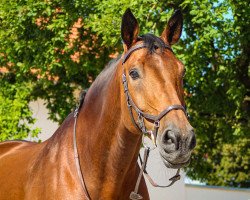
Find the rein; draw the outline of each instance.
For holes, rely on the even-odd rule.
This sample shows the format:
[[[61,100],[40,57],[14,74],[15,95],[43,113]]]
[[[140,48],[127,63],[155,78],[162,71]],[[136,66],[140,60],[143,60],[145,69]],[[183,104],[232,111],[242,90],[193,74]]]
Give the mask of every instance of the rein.
[[[158,115],[152,115],[144,112],[139,109],[137,105],[133,101],[128,88],[128,83],[125,71],[123,68],[122,81],[123,85],[130,117],[135,127],[141,132],[143,136],[146,135],[150,135],[155,147],[151,149],[143,143],[144,149],[145,147],[144,153],[144,157],[143,162],[139,153],[139,155],[141,166],[140,172],[136,183],[134,191],[131,192],[130,197],[131,200],[138,200],[143,198],[138,192],[139,186],[143,173],[144,173],[149,182],[155,187],[169,187],[173,185],[176,181],[180,180],[180,167],[176,173],[173,177],[169,179],[170,183],[167,185],[161,186],[154,182],[147,172],[146,169],[147,162],[150,151],[154,149],[156,146],[156,141],[158,130],[160,126],[160,120],[165,116],[172,110],[182,110],[187,116],[186,109],[181,105],[170,105],[165,109]],[[147,48],[146,44],[141,43],[134,46],[124,55],[122,62],[123,66],[130,56],[134,51],[139,50],[143,48]],[[146,120],[153,124],[154,127],[153,130],[147,130],[144,121]],[[138,118],[136,121],[133,114],[133,109],[136,113]],[[172,51],[171,47],[165,44],[165,48]]]

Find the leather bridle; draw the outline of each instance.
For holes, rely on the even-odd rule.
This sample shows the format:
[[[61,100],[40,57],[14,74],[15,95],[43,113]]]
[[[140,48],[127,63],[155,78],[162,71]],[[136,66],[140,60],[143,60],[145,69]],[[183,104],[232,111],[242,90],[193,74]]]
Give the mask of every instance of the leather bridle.
[[[186,115],[186,111],[185,108],[181,105],[173,105],[169,106],[165,109],[158,115],[157,116],[146,113],[140,110],[133,101],[128,89],[128,85],[126,76],[124,71],[122,76],[122,80],[124,88],[124,92],[126,96],[127,105],[131,119],[135,127],[136,127],[144,134],[149,134],[153,140],[154,144],[156,144],[156,140],[157,134],[160,124],[160,120],[171,111],[174,110],[183,110],[183,111]],[[145,127],[144,119],[145,119],[151,123],[153,123],[154,128],[152,129],[154,130],[147,130],[146,125]],[[139,123],[137,124],[133,114],[133,108],[136,113],[138,118],[137,122]]]
[[[131,119],[135,127],[144,135],[150,135],[155,145],[156,145],[156,139],[158,131],[160,124],[160,120],[165,116],[172,110],[182,110],[187,116],[186,109],[181,105],[173,105],[169,106],[165,109],[158,115],[152,115],[144,112],[140,110],[133,100],[129,92],[128,86],[128,82],[126,76],[125,69],[123,69],[122,82],[124,87],[124,91],[126,98],[127,105]],[[148,147],[144,145],[145,149],[143,162],[139,154],[141,164],[141,168],[135,187],[134,191],[131,192],[130,197],[131,200],[135,200],[142,199],[142,196],[138,192],[140,182],[143,172],[151,184],[155,187],[169,187],[175,183],[176,181],[180,180],[180,169],[178,169],[176,174],[172,178],[168,179],[171,181],[169,185],[163,186],[156,184],[148,174],[146,170],[146,166],[150,150],[153,150]],[[82,106],[86,92],[85,92],[83,97],[80,100],[80,102],[74,112],[74,118],[73,143],[74,155],[78,176],[80,180],[82,188],[84,192],[84,196],[87,200],[91,200],[91,198],[86,187],[86,184],[84,180],[80,164],[79,158],[79,154],[77,148],[76,131],[77,119],[79,112],[81,106]],[[127,53],[123,56],[122,63],[122,67],[133,52],[147,47],[144,43],[141,43],[136,45],[129,49]],[[147,130],[145,125],[144,120],[146,120],[153,124],[154,127],[153,130]],[[137,122],[136,121],[133,114],[133,110],[135,111],[138,117]],[[171,47],[165,44],[165,49],[172,51]]]
[[[169,106],[165,109],[158,115],[152,115],[144,112],[140,110],[136,104],[134,102],[129,92],[128,85],[128,81],[127,81],[125,69],[123,69],[122,80],[124,91],[126,97],[127,105],[131,119],[133,123],[139,130],[141,132],[144,134],[148,134],[153,135],[153,141],[156,145],[156,141],[157,134],[160,124],[160,120],[170,112],[170,111],[175,110],[182,110],[186,115],[186,109],[181,105],[171,105]],[[143,42],[132,47],[124,56],[122,60],[122,65],[126,64],[125,63],[133,52],[140,49],[144,48],[148,48],[147,47]],[[146,125],[145,127],[144,119],[145,119],[151,123],[153,123],[154,128],[152,129],[154,130],[147,130]],[[137,122],[139,123],[137,124],[133,114],[133,108],[136,113],[138,118]],[[172,51],[171,47],[165,44],[165,48],[170,50]]]
[[[156,141],[158,130],[160,126],[160,120],[170,112],[173,110],[182,110],[187,117],[186,109],[181,105],[171,105],[167,107],[161,113],[157,115],[153,115],[146,113],[139,109],[137,105],[134,102],[129,92],[128,83],[125,70],[123,67],[122,81],[128,109],[131,120],[135,127],[144,135],[149,135],[156,147]],[[153,150],[146,146],[145,146],[143,141],[145,149],[143,162],[139,154],[141,164],[141,168],[135,187],[134,191],[131,192],[130,197],[131,200],[135,200],[142,199],[142,196],[138,192],[140,182],[143,172],[151,184],[155,187],[169,187],[175,183],[176,181],[180,180],[180,169],[178,169],[176,175],[169,179],[171,181],[169,185],[161,186],[154,182],[152,178],[148,174],[146,170],[146,166],[150,150]],[[122,65],[126,64],[125,63],[133,52],[147,47],[143,42],[132,47],[128,51],[123,57],[122,61]],[[145,120],[153,124],[153,130],[148,130],[145,125]],[[171,47],[165,44],[165,49],[172,51]],[[134,110],[138,118],[136,122],[133,112]]]

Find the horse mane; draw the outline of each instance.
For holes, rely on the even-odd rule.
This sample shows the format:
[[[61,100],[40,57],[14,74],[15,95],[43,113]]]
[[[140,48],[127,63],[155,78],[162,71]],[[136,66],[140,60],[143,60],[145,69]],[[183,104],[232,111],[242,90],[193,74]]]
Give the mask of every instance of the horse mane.
[[[149,51],[150,53],[154,53],[157,48],[160,48],[161,51],[163,51],[165,47],[165,45],[164,41],[160,38],[152,34],[149,33],[139,36],[137,40],[139,41],[143,41],[143,42]]]
[[[137,39],[137,41],[143,41],[143,42],[149,51],[150,53],[154,53],[157,48],[161,48],[160,49],[162,52],[165,48],[165,44],[163,40],[161,38],[149,33],[142,35],[140,35]],[[121,54],[117,57],[109,61],[107,65],[104,67],[103,71],[104,71],[112,66],[118,61],[119,61],[122,55]]]
[[[79,110],[80,110],[84,102],[86,94],[87,94],[88,88],[83,90],[80,92],[79,98],[79,102],[78,106]]]

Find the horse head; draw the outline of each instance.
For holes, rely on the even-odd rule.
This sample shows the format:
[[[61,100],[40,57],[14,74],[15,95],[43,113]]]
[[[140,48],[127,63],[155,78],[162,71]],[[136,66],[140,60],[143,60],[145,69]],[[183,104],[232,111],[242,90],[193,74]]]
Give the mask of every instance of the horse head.
[[[160,37],[150,34],[143,35],[139,36],[139,24],[131,11],[127,9],[122,19],[121,34],[123,41],[124,52],[122,56],[123,75],[121,87],[123,87],[124,93],[122,100],[122,113],[124,113],[124,124],[131,133],[138,134],[147,134],[152,135],[159,149],[160,154],[166,166],[172,168],[179,168],[188,165],[191,153],[195,146],[196,141],[193,127],[189,123],[185,109],[183,82],[185,68],[183,64],[175,55],[172,50],[171,46],[177,43],[181,35],[183,22],[181,11],[176,11],[170,19]]]

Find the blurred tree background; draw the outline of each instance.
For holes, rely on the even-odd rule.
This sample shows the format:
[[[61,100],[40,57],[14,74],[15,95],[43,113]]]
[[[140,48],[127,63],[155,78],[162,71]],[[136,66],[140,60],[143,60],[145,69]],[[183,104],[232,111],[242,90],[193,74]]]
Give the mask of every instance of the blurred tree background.
[[[245,187],[250,187],[249,173],[250,153],[250,69],[249,65],[250,55],[250,8],[247,1],[241,0],[171,0],[167,1],[157,0],[98,0],[94,1],[86,0],[17,0],[13,1],[1,0],[0,5],[0,127],[0,141],[11,139],[21,139],[30,136],[36,137],[39,132],[39,128],[31,128],[35,121],[29,106],[29,102],[41,98],[46,100],[51,119],[60,123],[72,110],[76,103],[73,93],[76,89],[87,88],[110,59],[115,57],[122,52],[120,33],[121,17],[126,8],[130,7],[140,23],[141,33],[152,33],[160,35],[168,19],[175,9],[181,9],[184,16],[184,28],[181,41],[173,47],[176,54],[185,64],[187,71],[185,79],[186,100],[191,116],[191,123],[196,129],[197,143],[191,164],[186,170],[187,174],[190,178],[202,181],[210,185]]]

